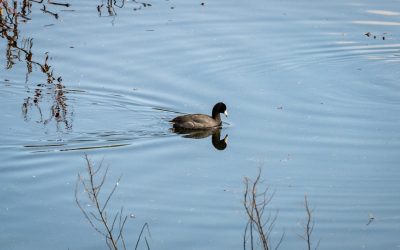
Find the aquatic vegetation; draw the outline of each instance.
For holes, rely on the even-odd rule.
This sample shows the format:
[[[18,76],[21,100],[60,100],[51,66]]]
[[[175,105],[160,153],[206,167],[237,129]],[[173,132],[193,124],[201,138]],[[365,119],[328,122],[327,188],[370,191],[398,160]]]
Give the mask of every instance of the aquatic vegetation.
[[[113,16],[117,15],[117,13],[115,7],[120,8],[124,8],[127,1],[123,0],[118,1],[116,0],[106,0],[104,4],[104,0],[102,0],[102,4],[97,5],[97,11],[99,16]],[[152,6],[152,4],[145,2],[138,1],[134,0],[128,2],[134,5],[133,10],[135,11],[140,10],[144,8]],[[102,10],[105,9],[107,14],[108,15],[104,15]]]
[[[87,172],[86,177],[78,173],[78,178],[75,190],[75,200],[77,205],[92,228],[104,237],[108,248],[113,250],[122,249],[127,249],[124,237],[124,229],[128,218],[134,218],[133,214],[129,216],[124,213],[123,207],[111,217],[108,208],[109,203],[119,184],[121,178],[120,176],[109,193],[105,195],[100,195],[105,184],[108,172],[108,166],[104,170],[102,160],[96,168],[85,153],[86,168]],[[150,235],[149,227],[146,222],[142,227],[136,243],[135,249],[137,249],[142,236],[145,231]],[[79,191],[82,189],[86,195],[87,201],[91,206],[85,206],[80,198]],[[144,237],[147,249],[150,249],[147,237]],[[102,199],[104,197],[104,202]]]
[[[311,236],[313,232],[315,223],[314,222],[312,215],[313,210],[310,208],[306,194],[304,198],[304,203],[306,214],[306,218],[305,222],[303,226],[304,230],[304,235],[299,235],[302,239],[306,241],[307,245],[307,249],[310,250],[312,249],[312,243]],[[316,245],[315,250],[318,249],[320,242],[320,240],[319,240]]]
[[[244,180],[245,189],[243,202],[248,219],[245,229],[243,241],[243,245],[244,249],[247,249],[247,245],[250,245],[250,249],[256,249],[257,242],[259,242],[263,250],[278,249],[282,243],[285,235],[284,231],[273,249],[271,238],[271,235],[274,229],[278,215],[278,211],[272,214],[269,204],[274,196],[274,192],[271,192],[268,186],[260,192],[259,190],[259,186],[261,182],[261,170],[260,168],[257,177],[253,180],[247,177]],[[304,198],[304,205],[306,213],[305,220],[303,227],[303,235],[299,235],[306,243],[307,250],[311,250],[313,246],[312,235],[315,225],[312,214],[313,212],[308,202],[307,195]],[[318,241],[314,249],[318,249],[320,241]]]
[[[65,95],[66,91],[61,76],[56,76],[49,62],[50,58],[47,52],[44,55],[44,59],[37,59],[32,51],[34,38],[27,38],[20,34],[20,29],[19,25],[27,22],[31,20],[32,4],[42,4],[41,10],[45,13],[58,18],[58,14],[49,10],[49,5],[69,7],[69,4],[60,3],[48,1],[44,4],[43,1],[34,1],[24,0],[20,2],[16,1],[0,1],[0,21],[1,33],[0,37],[6,40],[7,44],[6,51],[7,69],[11,70],[16,63],[24,61],[26,64],[25,82],[28,83],[29,79],[29,75],[33,72],[34,67],[39,68],[41,73],[45,76],[46,83],[37,83],[34,90],[27,93],[33,93],[33,96],[26,97],[23,102],[21,110],[25,121],[29,121],[32,116],[32,107],[36,108],[38,116],[37,122],[47,125],[52,120],[56,121],[57,130],[61,130],[58,124],[64,124],[64,128],[69,131],[72,127],[72,116],[73,114],[67,104],[67,99]],[[43,98],[44,96],[50,99],[50,104],[46,104],[42,105]],[[49,116],[46,116],[43,110],[43,106],[49,109]]]
[[[271,193],[268,187],[261,192],[259,192],[258,187],[261,177],[261,169],[260,169],[257,176],[254,181],[245,176],[244,182],[245,188],[243,204],[244,204],[245,210],[248,216],[248,221],[246,225],[245,230],[243,242],[244,249],[246,249],[247,243],[247,238],[249,238],[250,249],[255,249],[255,237],[258,237],[259,241],[262,245],[262,249],[267,250],[272,249],[272,244],[270,236],[273,230],[278,216],[278,212],[272,215],[272,214],[269,210],[269,214],[266,218],[264,215],[268,210],[268,206],[273,197],[273,193]],[[280,238],[274,249],[278,249],[283,240],[285,233],[282,233]]]

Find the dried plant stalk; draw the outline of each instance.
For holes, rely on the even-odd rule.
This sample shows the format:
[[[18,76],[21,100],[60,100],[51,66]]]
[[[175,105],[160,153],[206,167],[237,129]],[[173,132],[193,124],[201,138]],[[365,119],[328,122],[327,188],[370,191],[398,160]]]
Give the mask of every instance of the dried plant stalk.
[[[310,250],[312,249],[312,245],[311,236],[313,232],[315,223],[312,216],[313,210],[310,208],[307,197],[305,194],[304,200],[304,204],[306,212],[306,221],[303,226],[304,231],[304,235],[299,235],[302,239],[306,241],[307,245],[307,249]],[[315,250],[319,247],[320,241],[320,239],[317,243],[316,247],[314,248]]]
[[[243,242],[244,250],[248,246],[247,239],[249,236],[250,240],[250,249],[255,249],[254,239],[255,240],[254,234],[257,234],[260,244],[264,250],[268,250],[272,249],[271,245],[271,234],[274,228],[278,214],[278,211],[273,215],[270,210],[268,216],[265,216],[265,212],[268,210],[268,206],[272,199],[274,194],[270,192],[268,187],[261,192],[258,191],[258,185],[260,185],[261,179],[261,168],[255,180],[253,181],[246,177],[245,176],[244,182],[245,186],[244,199],[243,203],[248,217],[248,221],[246,225],[245,230]],[[278,249],[284,237],[284,232],[282,235],[274,249]]]
[[[122,249],[127,250],[124,235],[124,228],[127,222],[128,216],[124,214],[123,207],[112,216],[107,212],[107,208],[119,184],[121,177],[118,178],[111,191],[107,194],[102,194],[101,196],[106,198],[103,202],[101,199],[100,194],[106,182],[108,171],[108,166],[104,170],[102,160],[96,169],[86,153],[85,155],[87,178],[78,173],[78,178],[75,190],[75,201],[82,213],[93,229],[103,236],[109,249],[114,250]],[[81,187],[84,191],[93,211],[89,211],[89,209],[84,206],[79,198],[78,192]],[[151,237],[148,225],[149,224],[145,223],[137,240],[135,249],[137,249],[143,233],[146,228],[147,232]],[[145,237],[146,246],[148,250],[150,249],[147,238]]]

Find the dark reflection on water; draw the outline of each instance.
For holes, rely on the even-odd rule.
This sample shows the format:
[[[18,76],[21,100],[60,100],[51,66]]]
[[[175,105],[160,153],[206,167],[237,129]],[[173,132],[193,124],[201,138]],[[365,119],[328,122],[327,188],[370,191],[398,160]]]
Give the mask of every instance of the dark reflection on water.
[[[112,0],[107,0],[106,2],[102,1],[102,3],[98,5],[97,6],[97,10],[98,14],[100,17],[105,16],[116,16],[117,14],[115,7],[120,8],[124,8],[127,1],[123,0],[122,1]],[[134,11],[143,9],[144,8],[152,6],[150,3],[139,1],[134,0],[129,2],[134,5],[133,9]],[[103,14],[105,9],[106,14]]]
[[[215,128],[196,130],[191,129],[175,128],[171,128],[171,131],[177,134],[181,134],[183,138],[199,139],[208,138],[211,134],[211,138],[212,144],[217,150],[223,150],[227,147],[228,141],[228,134],[225,135],[223,139],[221,139],[221,128]]]
[[[66,130],[72,130],[72,122],[73,112],[71,112],[67,104],[67,98],[64,93],[69,93],[65,90],[64,86],[59,79],[56,83],[47,84],[37,84],[33,92],[33,96],[30,96],[24,99],[24,103],[22,105],[22,113],[25,121],[29,121],[31,118],[31,112],[34,107],[39,115],[37,122],[46,125],[54,119],[56,121],[57,131],[61,130],[60,124],[63,124]],[[51,98],[52,102],[50,105],[46,105],[46,108],[48,108],[49,114],[46,116],[42,110],[41,100],[42,101],[44,95]]]
[[[2,30],[1,37],[7,40],[6,55],[7,65],[7,69],[11,70],[16,63],[23,61],[26,63],[26,76],[25,81],[27,84],[29,80],[29,76],[33,71],[33,67],[38,67],[46,78],[46,83],[37,83],[33,91],[29,90],[27,92],[33,94],[24,99],[22,106],[22,113],[25,121],[31,120],[33,109],[35,109],[39,117],[37,122],[46,125],[53,120],[56,120],[57,131],[62,130],[60,124],[64,124],[64,129],[68,130],[72,130],[72,118],[73,114],[67,104],[67,99],[65,95],[66,91],[61,77],[54,74],[53,69],[49,63],[49,54],[45,53],[43,62],[33,57],[34,53],[32,52],[33,44],[33,38],[21,38],[19,24],[27,22],[31,20],[32,4],[42,4],[41,12],[53,16],[58,20],[58,14],[49,10],[49,5],[58,6],[69,7],[68,3],[61,3],[51,2],[43,3],[43,1],[29,1],[25,0],[20,2],[14,1],[10,5],[8,1],[0,1],[0,8],[1,12],[0,19],[0,23]],[[44,104],[43,102],[44,97],[50,98],[50,104]],[[49,110],[46,113],[44,109]]]
[[[157,138],[170,136],[172,135],[168,131],[155,129],[154,131],[143,130],[117,131],[108,131],[94,132],[82,133],[78,136],[60,141],[52,139],[27,144],[22,147],[29,149],[33,153],[54,152],[58,152],[90,150],[113,148],[124,147],[134,145],[137,141],[152,138]],[[216,137],[216,141],[220,139]]]

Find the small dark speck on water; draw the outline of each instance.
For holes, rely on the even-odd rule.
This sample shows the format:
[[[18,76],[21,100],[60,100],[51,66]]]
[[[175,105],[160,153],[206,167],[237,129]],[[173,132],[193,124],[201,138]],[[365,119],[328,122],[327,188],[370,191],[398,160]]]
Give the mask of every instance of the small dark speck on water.
[[[203,6],[206,4],[203,2],[200,4]]]
[[[369,215],[369,219],[366,225],[368,226],[369,225],[373,222],[375,218],[373,214],[370,213]]]
[[[383,35],[382,40],[385,40],[385,36],[384,37]]]
[[[372,34],[369,32],[368,32],[364,34],[365,36],[370,37]]]
[[[376,36],[374,34],[374,39],[376,39]]]
[[[171,6],[170,9],[174,9],[176,7]]]
[[[74,48],[74,46],[70,46],[69,48]]]

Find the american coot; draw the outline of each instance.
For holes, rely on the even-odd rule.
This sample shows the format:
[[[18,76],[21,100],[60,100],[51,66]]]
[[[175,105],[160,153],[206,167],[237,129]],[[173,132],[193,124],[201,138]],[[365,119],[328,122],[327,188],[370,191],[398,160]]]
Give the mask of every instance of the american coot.
[[[215,104],[212,111],[212,116],[201,114],[191,114],[179,116],[175,118],[170,121],[172,123],[174,128],[193,129],[207,129],[216,127],[220,127],[222,124],[220,113],[224,113],[227,117],[228,115],[227,109],[225,103],[220,102]]]

